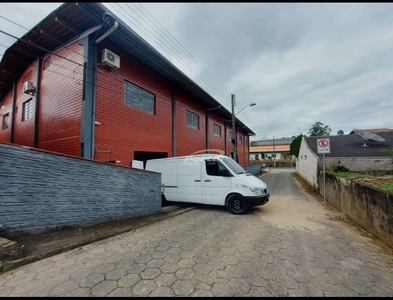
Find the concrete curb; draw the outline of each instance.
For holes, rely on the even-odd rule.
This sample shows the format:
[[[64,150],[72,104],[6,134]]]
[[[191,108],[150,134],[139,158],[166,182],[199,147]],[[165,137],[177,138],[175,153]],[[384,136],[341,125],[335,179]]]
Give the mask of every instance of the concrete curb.
[[[175,216],[189,211],[195,208],[195,206],[188,206],[186,207],[178,205],[172,205],[162,208],[161,212],[142,218],[132,226],[132,228],[121,229],[121,228],[112,233],[108,234],[104,234],[91,238],[76,243],[70,244],[64,247],[55,248],[45,252],[39,254],[33,255],[15,260],[0,262],[0,274],[2,273],[33,262],[68,251],[94,242],[122,234],[123,233],[129,232],[144,226],[150,225],[165,219],[167,219]]]

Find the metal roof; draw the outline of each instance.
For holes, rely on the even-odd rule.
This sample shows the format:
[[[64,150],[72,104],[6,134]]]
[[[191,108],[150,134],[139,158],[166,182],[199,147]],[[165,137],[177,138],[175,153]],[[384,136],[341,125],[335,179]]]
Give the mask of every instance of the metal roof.
[[[365,141],[359,136],[355,134],[343,135],[332,136],[316,137],[304,137],[304,138],[310,149],[316,154],[322,156],[322,154],[318,154],[317,139],[325,138],[329,138],[330,144],[330,153],[325,153],[325,157],[386,157],[390,155],[386,152],[382,150],[386,148],[391,149],[393,148],[393,132],[381,132],[377,134],[385,139],[385,142],[370,141]]]
[[[224,107],[198,85],[182,72],[107,8],[100,3],[64,3],[45,18],[6,50],[0,64],[0,104],[4,99],[7,93],[12,89],[13,81],[18,79],[27,66],[35,61],[38,57],[54,51],[72,41],[76,40],[87,30],[95,26],[104,24],[97,33],[98,36],[108,30],[110,26],[103,19],[104,13],[109,13],[119,24],[118,28],[106,38],[107,41],[135,58],[177,86],[193,96],[209,108],[221,106],[221,108],[214,110],[226,120],[231,120],[232,116],[231,112]],[[250,135],[256,134],[236,117],[236,128],[242,128]]]
[[[282,151],[289,152],[290,150],[290,144],[283,144],[275,145],[269,144],[271,145],[266,145],[251,147],[250,147],[249,151],[251,155],[251,153],[268,152],[284,152]]]

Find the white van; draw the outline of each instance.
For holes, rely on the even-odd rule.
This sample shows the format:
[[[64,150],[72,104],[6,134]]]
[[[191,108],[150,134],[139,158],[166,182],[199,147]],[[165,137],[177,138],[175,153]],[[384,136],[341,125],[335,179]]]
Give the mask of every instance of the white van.
[[[258,206],[266,204],[269,200],[269,192],[266,184],[260,179],[248,172],[231,158],[225,155],[213,154],[195,155],[147,160],[145,169],[161,173],[163,204],[164,207],[167,201],[172,202],[184,202],[226,206],[229,211],[234,214],[242,214],[246,212],[249,206]]]

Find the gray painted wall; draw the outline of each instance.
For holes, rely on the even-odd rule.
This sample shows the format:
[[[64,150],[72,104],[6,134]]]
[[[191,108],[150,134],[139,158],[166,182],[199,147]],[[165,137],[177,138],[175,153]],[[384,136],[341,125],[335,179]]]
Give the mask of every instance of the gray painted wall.
[[[23,235],[41,233],[64,227],[79,227],[149,215],[161,211],[161,196],[160,192],[161,174],[152,172],[98,162],[92,160],[71,157],[24,147],[0,143],[0,220],[1,236],[10,238]]]
[[[264,163],[256,163],[246,166],[243,167],[244,169],[254,175],[254,176],[260,173],[261,173],[261,168],[263,164]],[[294,168],[294,172],[297,170],[295,169],[296,163],[294,162],[276,162],[276,168]],[[269,169],[269,163],[265,163],[266,170],[267,169]],[[272,165],[274,164],[272,163],[271,163]]]
[[[256,163],[258,164],[253,164],[246,166],[243,167],[245,170],[249,172],[255,176],[255,175],[259,174],[262,166],[262,163]]]
[[[393,194],[376,189],[354,182],[347,178],[339,177],[329,173],[325,173],[326,193],[326,202],[330,204],[345,215],[349,219],[362,227],[392,247],[393,247]],[[324,189],[323,171],[319,175],[320,188],[319,192],[323,198]]]
[[[325,166],[326,170],[333,169],[339,165],[343,166],[352,171],[356,172],[377,171],[391,171],[393,168],[393,160],[389,157],[336,157],[332,157],[334,158],[329,157],[325,157]],[[322,163],[323,161],[321,157],[319,160],[319,164],[321,168],[323,167]]]

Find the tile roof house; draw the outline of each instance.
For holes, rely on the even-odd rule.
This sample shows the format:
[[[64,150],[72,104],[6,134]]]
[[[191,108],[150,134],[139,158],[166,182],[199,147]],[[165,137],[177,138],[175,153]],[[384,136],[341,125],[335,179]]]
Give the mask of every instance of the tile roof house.
[[[282,138],[280,139],[270,139],[259,141],[257,141],[257,146],[251,146],[249,151],[250,155],[250,160],[256,160],[269,159],[275,157],[276,160],[283,159],[290,159],[294,160],[293,156],[290,152],[290,145],[294,138]]]
[[[393,157],[384,149],[393,149],[393,131],[387,132],[382,131],[377,134],[385,140],[383,141],[364,140],[359,134],[354,134],[343,135],[319,137],[303,137],[301,142],[300,149],[296,166],[296,171],[312,185],[318,189],[318,172],[323,170],[323,157],[325,161],[325,169],[330,170],[339,165],[343,166],[352,171],[393,171]],[[329,139],[330,153],[320,154],[318,151],[317,139],[325,138]]]

